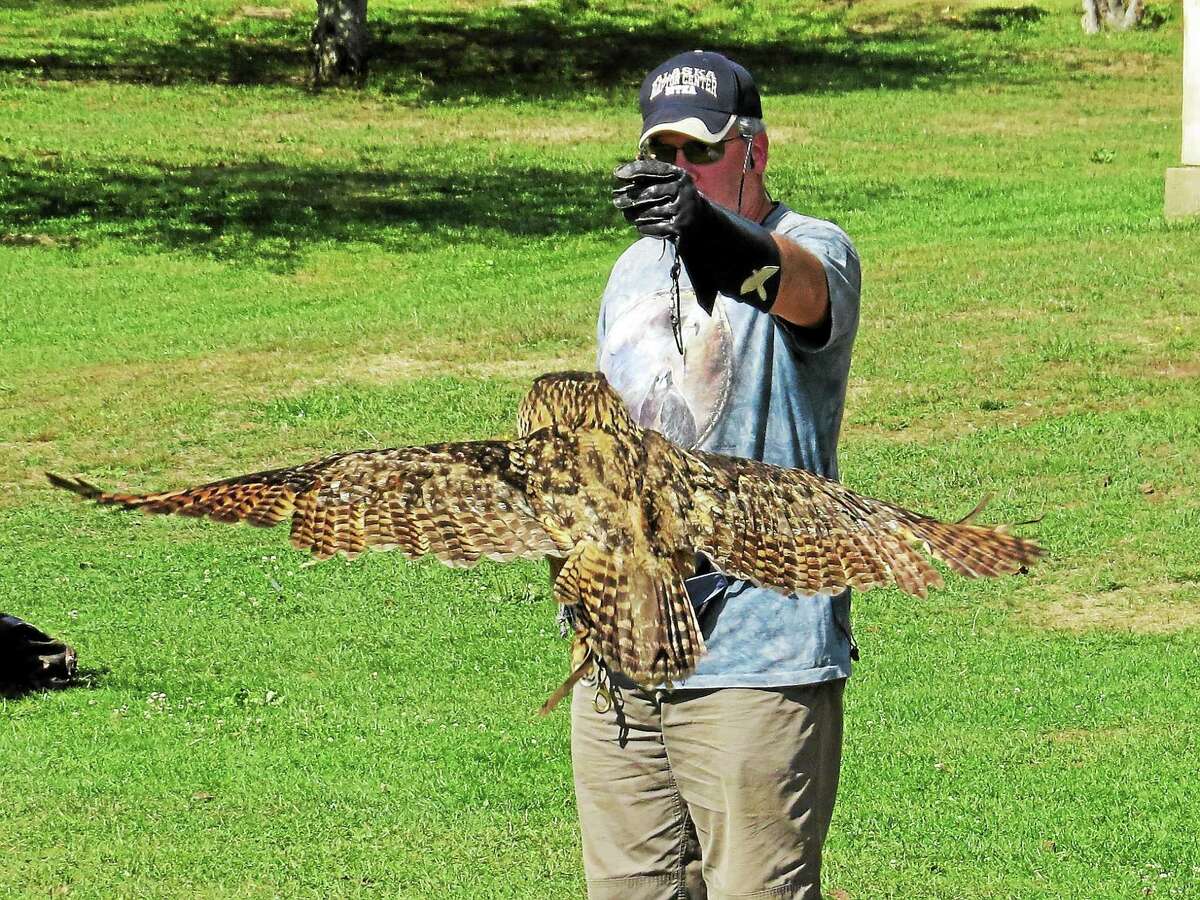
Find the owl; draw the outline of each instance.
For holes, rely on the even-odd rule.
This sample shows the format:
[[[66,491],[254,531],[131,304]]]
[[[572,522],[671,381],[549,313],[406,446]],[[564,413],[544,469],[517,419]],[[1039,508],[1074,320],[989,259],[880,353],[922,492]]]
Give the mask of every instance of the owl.
[[[621,399],[600,373],[566,372],[539,376],[518,408],[518,438],[351,451],[294,466],[243,475],[195,487],[143,495],[104,492],[85,481],[47,473],[52,483],[101,504],[270,527],[290,518],[291,544],[321,560],[338,554],[352,559],[366,550],[396,550],[410,559],[431,555],[449,566],[473,566],[478,560],[555,559],[554,600],[573,611],[575,637],[572,673],[542,709],[547,712],[597,660],[644,686],[670,684],[691,674],[706,647],[684,584],[701,553],[728,576],[791,595],[798,604],[817,592],[892,584],[916,596],[943,582],[927,553],[965,577],[996,576],[1019,571],[1043,554],[1035,542],[964,520],[950,524],[854,493],[839,483],[804,470],[685,449],[633,421]]]

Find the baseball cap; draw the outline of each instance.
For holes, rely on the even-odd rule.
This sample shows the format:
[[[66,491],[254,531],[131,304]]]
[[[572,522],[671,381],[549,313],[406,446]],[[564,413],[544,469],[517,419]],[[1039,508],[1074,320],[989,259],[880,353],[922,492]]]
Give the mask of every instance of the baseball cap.
[[[738,117],[762,118],[761,100],[751,75],[744,67],[716,52],[694,50],[671,58],[651,71],[642,84],[639,100],[643,123],[639,145],[652,135],[667,131],[677,132],[708,143],[714,143],[724,137]]]

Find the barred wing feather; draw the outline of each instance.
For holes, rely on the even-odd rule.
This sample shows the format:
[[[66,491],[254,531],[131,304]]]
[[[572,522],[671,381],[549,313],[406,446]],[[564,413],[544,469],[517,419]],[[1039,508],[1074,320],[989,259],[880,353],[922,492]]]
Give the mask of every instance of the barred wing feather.
[[[995,576],[1014,573],[1036,561],[1044,553],[1035,542],[1006,533],[1003,529],[964,523],[946,523],[851,491],[840,484],[804,470],[782,468],[754,461],[692,452],[689,467],[693,491],[688,517],[697,548],[729,575],[787,593],[810,594],[850,587],[862,589],[893,583],[910,594],[924,597],[929,587],[941,585],[941,574],[926,560],[929,554],[958,573],[970,577]]]
[[[351,559],[367,549],[395,550],[412,559],[430,554],[451,566],[471,566],[483,557],[501,561],[517,558],[537,559],[547,554],[562,555],[573,545],[565,529],[543,514],[539,517],[524,489],[527,460],[525,442],[482,441],[342,453],[297,466],[269,470],[178,490],[143,495],[105,492],[80,479],[49,475],[52,484],[101,503],[155,513],[205,517],[224,522],[244,521],[257,526],[272,526],[291,516],[291,543],[320,560],[339,554]]]

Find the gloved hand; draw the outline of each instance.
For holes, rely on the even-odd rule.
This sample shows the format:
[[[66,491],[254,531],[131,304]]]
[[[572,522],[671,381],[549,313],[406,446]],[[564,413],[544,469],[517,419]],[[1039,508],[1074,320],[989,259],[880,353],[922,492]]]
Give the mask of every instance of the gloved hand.
[[[643,236],[674,240],[701,307],[711,314],[718,291],[767,312],[778,294],[780,254],[769,230],[709,201],[696,187],[691,175],[681,168],[656,160],[639,160],[621,165],[614,172],[613,203]]]
[[[76,655],[73,649],[61,641],[57,641],[30,624],[12,615],[0,614],[0,694],[19,695],[30,691],[64,687],[74,678],[76,667]]]
[[[618,186],[613,190],[613,203],[643,236],[662,238],[677,238],[696,224],[704,212],[703,207],[707,202],[698,191],[692,178],[685,170],[671,164],[655,160],[637,160],[618,167],[613,173]]]

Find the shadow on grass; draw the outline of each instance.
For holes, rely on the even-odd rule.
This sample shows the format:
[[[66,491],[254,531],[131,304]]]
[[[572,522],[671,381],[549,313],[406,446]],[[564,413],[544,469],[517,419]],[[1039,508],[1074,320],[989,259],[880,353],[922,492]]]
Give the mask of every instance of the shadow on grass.
[[[444,228],[532,236],[581,233],[617,224],[618,218],[608,202],[606,173],[571,173],[535,166],[498,165],[485,172],[419,171],[339,169],[323,164],[291,165],[280,163],[131,168],[100,165],[66,166],[51,160],[48,164],[0,159],[0,230],[35,232],[75,238],[117,237],[171,250],[181,249],[239,262],[263,261],[277,269],[291,269],[306,246],[320,242],[366,241],[394,251],[411,250],[431,241],[444,241]]]
[[[100,10],[112,8],[128,4],[128,0],[53,0],[53,11],[76,10]],[[41,10],[46,11],[51,4],[44,0],[5,0],[4,6],[6,10],[15,11],[28,11]]]
[[[0,71],[21,72],[52,80],[91,80],[159,84],[210,82],[239,84],[268,83],[303,78],[308,64],[308,38],[311,25],[300,20],[255,22],[243,30],[200,13],[182,11],[165,21],[155,21],[150,29],[147,22],[126,25],[128,30],[118,35],[98,27],[94,33],[74,32],[68,46],[31,53],[0,47]],[[76,6],[107,6],[101,3],[72,5]],[[136,25],[152,33],[145,35]],[[29,8],[45,5],[32,3]]]
[[[954,27],[962,29],[992,31],[1001,31],[1013,29],[1027,28],[1043,20],[1049,14],[1043,9],[1033,4],[1014,7],[997,6],[977,8],[969,11],[962,19],[953,23]]]
[[[654,17],[641,13],[609,13],[585,7],[572,12],[553,5],[443,11],[372,13],[371,89],[423,99],[465,96],[567,98],[616,87],[635,87],[648,67],[683,49],[702,47],[724,51],[754,70],[766,92],[836,91],[870,87],[936,86],[986,69],[991,63],[941,33],[917,27],[865,35],[846,30],[837,11],[811,10],[779,23],[771,40],[732,36],[736,28],[698,24],[691,10],[667,7]],[[195,11],[175,13],[139,31],[131,23],[116,42],[110,30],[73,35],[69,51],[51,47],[42,52],[0,48],[0,69],[46,78],[170,83],[194,81],[231,83],[304,82],[308,72],[309,18],[300,15],[287,20],[247,18],[217,19]]]

